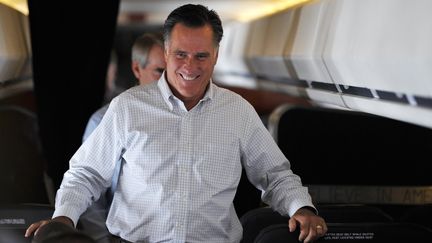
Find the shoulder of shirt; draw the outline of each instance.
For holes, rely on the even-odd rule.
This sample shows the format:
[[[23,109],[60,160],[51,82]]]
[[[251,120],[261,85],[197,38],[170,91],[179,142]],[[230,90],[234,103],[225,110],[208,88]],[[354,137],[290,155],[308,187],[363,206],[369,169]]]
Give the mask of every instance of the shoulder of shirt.
[[[115,98],[125,99],[127,97],[133,97],[140,96],[153,93],[156,91],[158,91],[157,82],[153,82],[148,84],[143,85],[139,85],[132,87],[129,89],[123,92]]]
[[[155,92],[158,92],[157,84],[158,83],[154,82],[149,84],[143,85],[138,85],[131,88],[123,92],[114,98],[111,102],[112,103],[116,103],[116,105],[127,103],[131,101],[132,100],[139,99],[148,95],[155,94]]]
[[[231,102],[234,102],[241,105],[246,106],[253,108],[252,106],[247,100],[237,93],[226,88],[218,86],[218,85],[213,83],[214,96],[215,98],[220,99],[227,100]]]
[[[212,83],[212,88],[216,97],[219,96],[227,97],[235,99],[244,99],[240,95],[224,87],[222,87],[214,83]]]

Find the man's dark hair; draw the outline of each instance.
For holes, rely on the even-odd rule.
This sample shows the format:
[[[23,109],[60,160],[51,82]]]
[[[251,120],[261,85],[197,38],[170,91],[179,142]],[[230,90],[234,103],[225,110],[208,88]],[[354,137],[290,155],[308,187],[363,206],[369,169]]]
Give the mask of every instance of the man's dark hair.
[[[210,10],[206,7],[202,5],[187,4],[177,8],[170,13],[165,22],[163,32],[165,45],[170,39],[170,35],[175,24],[181,23],[188,27],[201,27],[209,24],[213,31],[213,43],[218,47],[223,35],[223,30],[221,21],[218,14],[214,10]]]

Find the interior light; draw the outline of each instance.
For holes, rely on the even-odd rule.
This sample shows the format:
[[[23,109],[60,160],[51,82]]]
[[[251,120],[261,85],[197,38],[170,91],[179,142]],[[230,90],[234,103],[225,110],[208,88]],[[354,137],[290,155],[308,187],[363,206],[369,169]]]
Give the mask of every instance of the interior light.
[[[240,12],[237,18],[239,21],[246,22],[255,19],[270,15],[298,5],[313,1],[314,0],[280,0],[278,1],[273,1],[265,3],[265,5],[258,8],[246,10]]]
[[[24,14],[24,15],[28,15],[29,9],[28,11],[28,7],[27,0],[0,0],[0,4],[3,4],[8,6]]]

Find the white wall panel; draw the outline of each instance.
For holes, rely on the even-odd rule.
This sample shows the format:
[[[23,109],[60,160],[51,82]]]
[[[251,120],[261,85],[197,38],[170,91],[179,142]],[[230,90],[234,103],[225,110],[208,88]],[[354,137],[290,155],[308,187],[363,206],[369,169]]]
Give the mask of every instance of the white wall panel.
[[[28,78],[32,76],[32,61],[31,63],[32,57],[31,41],[30,30],[29,21],[28,16],[24,15],[21,15],[20,18],[21,19],[22,33],[24,35],[25,47],[27,54],[24,62],[20,71],[19,72],[18,77],[21,77]]]
[[[411,106],[407,104],[402,104],[374,99],[370,99],[347,95],[343,95],[344,102],[349,109],[355,110],[373,114],[390,118],[422,126],[427,127],[432,129],[432,114],[431,110],[426,108],[415,106]]]
[[[307,95],[308,98],[314,101],[318,104],[324,104],[325,107],[327,104],[334,105],[341,107],[346,107],[346,106],[341,96],[342,95],[338,93],[321,90],[309,88],[308,87],[305,91]]]
[[[218,62],[215,69],[216,76],[220,82],[230,85],[254,88],[256,87],[256,82],[251,73],[246,63],[245,58],[249,37],[250,23],[236,22],[232,22],[224,27],[224,36],[221,43],[219,54]]]
[[[432,44],[432,16],[430,12],[432,8],[432,0],[363,0],[359,1],[351,0],[345,0],[341,2],[339,11],[335,15],[335,20],[331,26],[325,52],[325,61],[335,82],[347,85],[396,92],[401,92],[432,97]]]
[[[0,82],[3,82],[13,80],[17,78],[28,58],[27,43],[23,31],[21,21],[21,13],[7,6],[0,4]]]

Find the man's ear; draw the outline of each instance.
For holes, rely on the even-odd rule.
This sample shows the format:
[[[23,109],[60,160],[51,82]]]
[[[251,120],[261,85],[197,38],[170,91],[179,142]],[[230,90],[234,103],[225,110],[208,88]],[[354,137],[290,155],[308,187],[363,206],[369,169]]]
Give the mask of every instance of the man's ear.
[[[219,48],[217,48],[216,51],[214,63],[214,65],[216,65],[218,58]]]
[[[168,59],[168,48],[166,47],[164,47],[164,55],[165,63],[167,63]]]
[[[133,72],[135,77],[138,79],[140,78],[139,65],[140,64],[136,61],[132,61],[131,66],[132,72]]]

